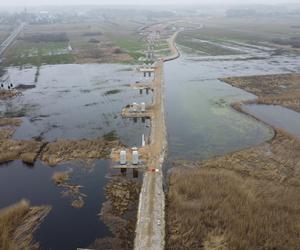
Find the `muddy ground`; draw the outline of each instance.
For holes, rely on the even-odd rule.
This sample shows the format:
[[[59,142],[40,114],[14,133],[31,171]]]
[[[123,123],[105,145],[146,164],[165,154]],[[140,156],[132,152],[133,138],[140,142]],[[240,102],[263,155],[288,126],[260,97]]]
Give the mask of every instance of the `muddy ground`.
[[[23,200],[18,203],[6,208],[0,210],[0,250],[25,249],[39,249],[39,244],[33,240],[33,235],[35,231],[36,231],[40,224],[50,211],[51,207],[47,206],[31,207],[29,203]]]
[[[269,104],[280,105],[294,110],[300,112],[300,74],[281,74],[277,75],[267,75],[257,76],[237,77],[225,78],[219,79],[235,87],[243,89],[259,97],[257,100],[249,101],[247,103]]]

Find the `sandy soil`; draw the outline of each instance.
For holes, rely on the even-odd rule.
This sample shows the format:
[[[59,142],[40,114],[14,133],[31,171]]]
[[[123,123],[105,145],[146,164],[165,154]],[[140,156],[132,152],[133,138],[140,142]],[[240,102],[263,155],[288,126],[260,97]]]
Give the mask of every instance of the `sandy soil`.
[[[248,101],[247,103],[272,104],[281,105],[294,110],[300,112],[300,74],[283,74],[279,75],[270,75],[239,77],[225,78],[219,79],[235,87],[241,88],[245,90],[258,96],[257,100]]]

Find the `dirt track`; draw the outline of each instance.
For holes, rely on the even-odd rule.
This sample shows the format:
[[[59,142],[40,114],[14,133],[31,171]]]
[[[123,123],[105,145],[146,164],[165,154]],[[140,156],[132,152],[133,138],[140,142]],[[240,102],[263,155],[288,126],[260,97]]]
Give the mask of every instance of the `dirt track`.
[[[138,217],[136,229],[136,235],[134,247],[136,249],[164,249],[165,245],[165,195],[163,191],[163,179],[162,166],[167,146],[165,121],[164,112],[164,87],[163,62],[175,59],[179,57],[179,52],[176,47],[175,43],[175,39],[178,33],[177,31],[170,39],[169,42],[173,55],[157,62],[155,72],[155,78],[153,83],[154,87],[153,117],[151,131],[151,144],[149,148],[149,156],[148,166],[151,168],[156,169],[156,171],[149,171],[145,173],[143,181],[142,189],[140,195],[139,202]]]

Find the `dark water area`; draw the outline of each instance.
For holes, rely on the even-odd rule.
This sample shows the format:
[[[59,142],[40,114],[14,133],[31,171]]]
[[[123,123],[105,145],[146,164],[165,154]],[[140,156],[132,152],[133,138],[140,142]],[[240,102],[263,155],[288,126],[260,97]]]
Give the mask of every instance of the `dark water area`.
[[[36,240],[40,242],[42,249],[75,249],[80,246],[86,246],[101,235],[111,235],[105,224],[99,219],[98,214],[101,208],[101,205],[105,200],[103,189],[107,181],[106,175],[109,168],[109,162],[98,160],[90,170],[83,167],[75,167],[71,164],[63,164],[54,168],[44,166],[41,162],[37,162],[34,167],[30,168],[18,160],[12,164],[2,165],[0,169],[1,173],[0,178],[0,187],[1,207],[7,206],[25,198],[30,201],[31,205],[51,205],[52,209],[41,225],[36,235]],[[88,196],[84,198],[85,205],[80,209],[73,208],[70,204],[71,202],[70,197],[62,197],[61,188],[55,186],[51,179],[52,176],[55,171],[67,170],[71,168],[74,172],[70,181],[71,183],[83,186],[81,192]]]
[[[24,91],[23,95],[8,101],[0,102],[0,116],[19,116],[24,120],[13,136],[13,140],[39,138],[50,142],[59,138],[78,139],[84,138],[91,139],[100,138],[113,130],[121,141],[129,146],[141,146],[142,134],[149,135],[149,120],[141,120],[123,119],[120,114],[123,107],[133,102],[144,102],[148,103],[152,101],[152,93],[147,94],[131,88],[130,84],[136,81],[148,81],[131,66],[113,64],[89,65],[63,65],[41,66],[38,82],[34,83],[36,68],[24,69],[8,68],[9,81],[15,84],[36,84],[35,88]],[[94,162],[71,162],[51,168],[38,161],[32,166],[28,166],[19,161],[15,161],[0,165],[0,208],[6,207],[23,199],[29,200],[32,206],[45,205],[51,205],[52,209],[48,216],[44,219],[35,235],[35,240],[39,242],[42,249],[74,250],[79,247],[86,248],[97,239],[114,236],[108,226],[101,219],[99,215],[103,205],[107,200],[105,189],[108,183],[114,178],[125,178],[133,182],[142,182],[141,174],[134,176],[129,170],[125,176],[120,171],[111,169],[112,162],[105,160],[98,160]],[[56,171],[70,171],[69,183],[82,186],[80,191],[83,195],[84,206],[80,209],[70,206],[75,197],[63,195],[64,188],[55,186],[51,178]],[[136,218],[136,211],[132,210],[130,218]]]
[[[252,105],[243,105],[242,108],[243,110],[266,123],[271,125],[277,128],[280,128],[286,131],[291,134],[296,136],[300,138],[300,113],[278,105],[250,104]]]
[[[233,110],[230,106],[231,103],[242,100],[253,99],[255,96],[240,89],[235,88],[217,79],[220,78],[238,76],[261,75],[268,74],[296,72],[299,70],[300,61],[300,57],[292,56],[277,56],[256,60],[240,60],[240,56],[227,56],[226,59],[213,57],[199,57],[183,54],[183,56],[176,60],[165,64],[166,105],[166,115],[168,138],[168,157],[166,166],[172,167],[171,162],[176,159],[195,160],[202,160],[221,155],[252,146],[256,145],[272,137],[274,132],[267,126],[250,117]]]
[[[152,99],[152,93],[141,95],[138,90],[131,88],[129,84],[139,81],[146,81],[146,78],[141,78],[141,74],[136,71],[134,66],[130,67],[125,65],[111,64],[93,64],[71,65],[62,65],[42,66],[40,70],[40,75],[37,83],[34,83],[36,69],[34,68],[20,70],[17,68],[9,68],[8,73],[10,81],[16,86],[19,84],[36,84],[36,88],[25,90],[23,95],[5,103],[0,103],[0,112],[13,115],[24,117],[24,122],[16,131],[13,137],[15,139],[30,139],[34,137],[41,137],[45,140],[51,141],[60,138],[68,138],[72,139],[87,138],[95,138],[100,137],[112,131],[116,131],[122,142],[130,146],[141,145],[141,134],[149,135],[149,130],[146,123],[139,119],[135,121],[131,119],[122,119],[120,114],[123,107],[134,102],[140,103],[143,102],[150,103]],[[139,137],[135,136],[139,133]]]
[[[42,249],[75,249],[78,247],[86,247],[90,244],[97,238],[112,236],[112,234],[107,226],[100,219],[99,215],[102,205],[106,200],[104,189],[109,180],[112,178],[122,176],[119,172],[110,168],[111,162],[107,160],[98,160],[89,165],[83,165],[78,162],[64,164],[54,167],[45,166],[39,160],[35,165],[30,167],[19,161],[0,165],[0,187],[1,207],[6,207],[22,199],[28,199],[33,206],[44,205],[52,205],[52,210],[41,224],[34,238],[40,243]],[[70,183],[82,186],[81,191],[84,195],[84,206],[79,209],[71,206],[72,198],[68,196],[63,197],[62,193],[63,189],[55,185],[51,179],[53,174],[58,171],[71,171],[71,175]],[[133,180],[129,173],[126,177],[134,181],[141,181],[141,174],[137,179]]]

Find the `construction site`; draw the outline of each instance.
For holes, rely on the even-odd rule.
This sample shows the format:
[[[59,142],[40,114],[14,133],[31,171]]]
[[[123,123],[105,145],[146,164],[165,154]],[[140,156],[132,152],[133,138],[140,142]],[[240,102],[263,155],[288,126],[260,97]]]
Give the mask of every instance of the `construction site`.
[[[178,33],[175,33],[168,41],[173,54],[166,58],[160,58],[150,66],[144,66],[138,69],[144,76],[154,74],[154,78],[151,82],[137,85],[143,88],[150,88],[153,92],[153,102],[149,105],[133,103],[122,110],[122,116],[126,118],[149,118],[151,121],[151,130],[150,137],[147,144],[143,135],[142,138],[142,148],[125,149],[112,150],[112,158],[114,162],[119,162],[118,168],[123,169],[138,168],[138,166],[145,171],[143,178],[142,188],[140,193],[137,220],[135,241],[134,242],[134,249],[164,249],[165,243],[165,196],[163,188],[163,173],[162,168],[167,148],[166,128],[164,111],[164,81],[163,66],[164,62],[175,59],[179,57],[179,52],[175,44],[175,39]],[[154,55],[151,52],[147,54]]]
[[[290,43],[297,45],[299,29],[299,17],[289,15],[278,19],[273,16],[265,18],[233,16],[242,13],[223,8],[221,13],[213,9],[193,8],[106,9],[93,7],[58,8],[52,10],[22,10],[18,13],[0,15],[0,166],[0,250],[15,249],[114,250],[213,249],[240,250],[263,249],[299,249],[299,158],[300,117],[299,112],[299,67],[300,63],[299,48],[291,47]]]

